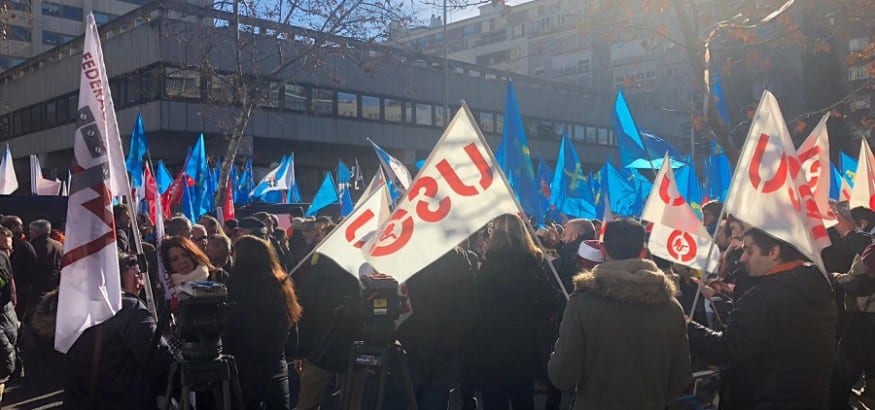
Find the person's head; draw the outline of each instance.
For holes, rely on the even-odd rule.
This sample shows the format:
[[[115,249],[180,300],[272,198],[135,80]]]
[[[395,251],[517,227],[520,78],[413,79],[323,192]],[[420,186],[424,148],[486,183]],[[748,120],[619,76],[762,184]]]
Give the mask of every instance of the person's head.
[[[294,232],[298,232],[299,231],[303,228],[304,218],[300,217],[290,217],[291,226]]]
[[[319,234],[315,220],[309,219],[304,221],[302,227],[301,231],[305,240],[308,245],[315,245],[318,241]]]
[[[772,269],[781,264],[793,261],[806,261],[805,257],[794,247],[769,235],[765,232],[756,228],[751,228],[743,233],[743,252],[740,260],[746,267],[751,276],[761,276],[769,273]]]
[[[595,233],[594,232],[595,237],[592,239],[599,239],[599,235],[601,231],[603,225],[602,221],[597,219],[590,220],[593,225]]]
[[[540,250],[536,246],[523,221],[519,216],[511,214],[506,214],[495,218],[492,222],[492,227],[489,239],[487,243],[487,253],[494,250],[508,250],[526,252],[533,254],[541,254]]]
[[[230,219],[225,221],[224,231],[228,234],[233,233],[236,229],[238,227],[239,221],[236,219]]]
[[[606,260],[610,261],[614,260],[635,259],[642,258],[646,252],[646,235],[645,228],[639,222],[629,218],[621,218],[606,223],[602,245],[602,249]]]
[[[198,224],[202,225],[205,229],[208,237],[213,235],[220,234],[225,235],[221,225],[217,219],[208,215],[204,215],[198,220]]]
[[[187,238],[179,236],[173,236],[163,240],[160,249],[162,261],[166,270],[171,274],[187,274],[193,271],[200,264],[212,269],[212,265],[204,252],[193,242]]]
[[[702,205],[703,224],[706,226],[711,226],[716,224],[720,215],[722,211],[723,205],[719,201],[713,200]]]
[[[251,235],[266,239],[268,231],[266,225],[259,219],[251,216],[241,219],[236,230],[236,234],[238,238],[247,235]]]
[[[715,237],[715,243],[720,251],[725,251],[729,247],[732,236],[731,231],[728,225],[728,222],[725,218],[719,225]]]
[[[191,240],[203,250],[205,250],[207,243],[208,236],[206,228],[202,225],[198,224],[193,224],[191,230]]]
[[[136,218],[137,218],[137,226],[141,234],[145,236],[153,232],[153,225],[149,216],[145,214],[138,214]]]
[[[16,237],[20,237],[23,233],[23,223],[20,217],[13,215],[6,215],[0,220],[0,224],[5,227],[11,230],[16,236]]]
[[[745,224],[739,220],[731,216],[726,219],[727,228],[728,228],[727,232],[729,235],[729,239],[732,240],[736,239],[741,240],[747,228]]]
[[[5,227],[0,226],[0,251],[10,252],[13,250],[12,246],[12,242],[14,234],[11,230]]]
[[[115,223],[117,229],[125,229],[129,227],[130,223],[130,216],[128,206],[124,204],[119,204],[112,207]]]
[[[872,230],[875,225],[875,212],[868,208],[862,206],[854,208],[850,211],[854,222],[859,229],[867,232]]]
[[[124,252],[120,252],[118,258],[119,262],[120,284],[123,291],[137,296],[144,287],[144,282],[136,256]]]
[[[232,242],[230,238],[222,234],[216,234],[209,237],[208,243],[206,249],[206,253],[210,261],[214,266],[219,267],[225,266],[229,263],[232,250]]]
[[[165,222],[165,234],[170,237],[177,236],[187,238],[191,238],[192,234],[192,226],[190,221],[183,216],[176,216],[171,218]]]
[[[578,247],[577,257],[576,260],[578,268],[582,270],[589,270],[593,268],[604,261],[604,256],[601,251],[597,240],[585,240],[580,243]]]
[[[561,239],[563,243],[570,244],[580,240],[590,240],[595,238],[595,228],[592,222],[585,219],[580,218],[569,220],[564,226],[564,231]]]
[[[267,212],[257,212],[251,215],[255,218],[259,220],[263,223],[266,228],[268,232],[272,231],[274,227],[272,223],[271,214]]]
[[[284,302],[285,318],[290,326],[295,323],[301,318],[302,310],[298,303],[290,276],[282,269],[276,252],[272,245],[266,240],[249,235],[240,237],[236,243],[234,255],[235,263],[231,275],[232,283],[239,284],[239,288],[250,290],[256,294],[244,295],[243,299],[247,297],[263,297],[269,295],[272,290],[280,289]]]
[[[317,223],[317,228],[318,226],[317,232],[316,239],[315,237],[317,243],[326,237],[337,225],[330,221],[322,224]]]
[[[29,225],[29,236],[32,238],[36,238],[49,235],[51,232],[51,224],[48,220],[42,219],[32,221]]]

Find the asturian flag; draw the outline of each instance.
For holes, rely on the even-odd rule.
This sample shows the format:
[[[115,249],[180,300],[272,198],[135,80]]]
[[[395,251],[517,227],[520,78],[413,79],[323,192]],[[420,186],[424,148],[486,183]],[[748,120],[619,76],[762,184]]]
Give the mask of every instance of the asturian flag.
[[[815,263],[825,273],[820,244],[828,234],[810,190],[803,188],[807,183],[789,133],[776,99],[770,92],[764,91],[752,124],[742,149],[724,206],[725,212],[793,246],[803,255]]]
[[[403,282],[443,255],[496,217],[505,214],[519,214],[521,210],[509,186],[467,105],[463,102],[462,107],[451,121],[408,190],[402,197],[388,221],[382,225],[378,232],[362,249],[368,262],[379,272],[392,275],[399,282]]]
[[[677,187],[669,156],[666,154],[661,168],[654,181],[654,187],[651,191],[641,218],[654,224],[648,243],[648,248],[652,254],[667,260],[695,269],[714,273],[719,265],[720,254],[706,228],[698,218],[688,202],[681,195]]]
[[[80,73],[80,89],[76,129],[74,136],[74,160],[67,215],[67,232],[62,263],[54,344],[56,350],[66,353],[84,331],[109,319],[121,308],[122,297],[115,229],[112,210],[113,196],[129,195],[130,191],[117,123],[97,28],[93,15],[89,14],[87,18]]]
[[[342,268],[357,278],[363,273],[362,266],[367,263],[360,250],[362,247],[388,218],[390,213],[389,206],[391,201],[386,184],[384,183],[368,196],[362,199],[359,204],[350,215],[343,219],[342,223],[329,233],[327,237],[318,245],[315,251],[330,258]]]
[[[401,188],[404,190],[408,189],[411,185],[411,176],[406,166],[401,161],[387,153],[369,138],[367,140],[370,142],[375,151],[387,177],[394,183],[400,184]]]

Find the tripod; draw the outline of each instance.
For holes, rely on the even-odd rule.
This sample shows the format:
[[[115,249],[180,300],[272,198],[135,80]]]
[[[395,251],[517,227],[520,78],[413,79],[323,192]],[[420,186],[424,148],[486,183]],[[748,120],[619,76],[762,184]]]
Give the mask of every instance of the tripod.
[[[180,399],[180,409],[185,410],[189,409],[190,392],[212,392],[217,409],[228,410],[232,408],[231,389],[236,397],[237,409],[244,410],[235,357],[221,354],[211,360],[200,360],[192,361],[184,359],[175,362],[171,367],[168,379],[168,386],[166,394],[167,401],[163,409],[168,410],[175,388],[174,379],[179,373]]]
[[[362,410],[367,382],[372,372],[379,375],[377,398],[375,409],[379,410],[383,409],[388,376],[392,373],[400,375],[404,386],[408,410],[417,410],[416,400],[409,372],[406,354],[399,342],[396,341],[384,346],[367,345],[363,342],[355,342],[350,351],[350,360],[342,390],[342,410]]]

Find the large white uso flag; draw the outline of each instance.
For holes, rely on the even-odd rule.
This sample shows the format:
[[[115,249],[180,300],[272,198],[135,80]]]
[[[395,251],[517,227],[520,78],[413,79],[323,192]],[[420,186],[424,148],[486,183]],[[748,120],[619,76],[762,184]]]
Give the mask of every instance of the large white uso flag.
[[[452,120],[408,190],[402,197],[389,219],[363,248],[364,256],[378,272],[390,275],[401,283],[446,253],[497,216],[521,212],[511,191],[469,109],[464,103]]]
[[[648,243],[648,248],[652,254],[667,260],[696,269],[715,273],[719,264],[720,254],[706,228],[698,218],[689,204],[681,195],[678,189],[668,155],[666,155],[662,166],[654,180],[654,184],[644,208],[642,218],[654,224]]]
[[[389,205],[391,200],[386,184],[382,183],[374,192],[362,199],[352,213],[347,217],[319,244],[315,251],[333,260],[342,268],[359,279],[361,266],[367,263],[360,250],[371,236],[388,218],[390,214]]]
[[[860,207],[875,209],[875,159],[873,159],[873,154],[867,141],[864,137],[861,141],[861,145],[859,153],[857,169],[854,178],[854,185],[850,191],[849,204],[851,208]]]
[[[831,187],[831,171],[829,141],[827,126],[827,122],[829,118],[829,112],[827,112],[799,148],[797,152],[805,177],[807,187],[811,192],[816,202],[818,211],[823,220],[824,226],[828,228],[838,224],[837,217],[829,205],[829,194]],[[822,248],[830,246],[831,242],[828,236],[818,240],[819,244]]]
[[[59,302],[55,338],[55,349],[65,354],[84,331],[112,317],[121,307],[121,293],[115,231],[112,209],[113,195],[130,194],[121,149],[121,145],[96,25],[93,16],[89,13],[82,55],[79,104],[74,142],[74,160],[67,215],[66,237],[59,293]]]
[[[724,206],[726,212],[774,237],[792,245],[825,272],[818,242],[828,235],[819,213],[817,204],[807,187],[807,183],[794,147],[776,99],[770,92],[764,91],[752,124],[742,149]]]

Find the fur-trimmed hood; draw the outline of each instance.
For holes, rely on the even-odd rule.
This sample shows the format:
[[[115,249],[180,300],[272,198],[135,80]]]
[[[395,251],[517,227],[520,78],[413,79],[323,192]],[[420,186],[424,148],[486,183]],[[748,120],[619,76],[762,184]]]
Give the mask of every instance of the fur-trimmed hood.
[[[677,293],[675,283],[659,269],[653,261],[642,259],[629,259],[617,261],[607,261],[597,266],[592,271],[584,272],[574,277],[575,292],[586,291],[602,297],[615,300],[624,303],[652,305],[657,305],[670,302]]]

